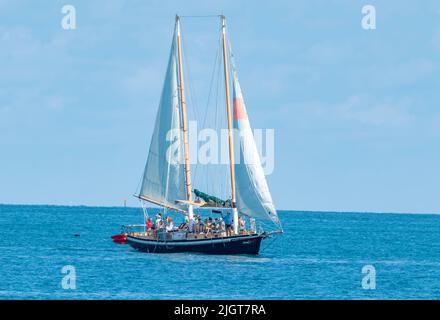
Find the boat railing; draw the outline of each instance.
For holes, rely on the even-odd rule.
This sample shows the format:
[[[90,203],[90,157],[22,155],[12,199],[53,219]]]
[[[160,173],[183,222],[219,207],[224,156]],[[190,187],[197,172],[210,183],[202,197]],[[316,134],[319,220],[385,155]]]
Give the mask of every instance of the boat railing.
[[[122,228],[122,233],[130,233],[145,232],[146,230],[146,224],[133,224],[129,225],[123,225]]]
[[[151,230],[147,230],[146,224],[132,224],[128,225],[122,225],[122,233],[130,235],[148,238],[163,241],[167,241],[193,239],[212,239],[219,238],[228,237],[225,231],[211,232],[202,232],[198,233],[194,232],[190,232],[186,229],[180,230],[181,229],[176,229],[172,231],[167,231],[164,229]],[[259,234],[264,235],[269,238],[272,234],[272,233],[260,230],[256,231],[248,230],[246,231],[240,231],[239,235],[248,235]]]

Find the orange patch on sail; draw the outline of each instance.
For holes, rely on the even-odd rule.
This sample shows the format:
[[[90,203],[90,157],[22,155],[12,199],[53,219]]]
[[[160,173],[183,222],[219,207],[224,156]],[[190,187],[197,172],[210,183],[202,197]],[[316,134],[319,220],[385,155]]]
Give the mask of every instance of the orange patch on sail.
[[[240,98],[234,98],[233,102],[234,114],[234,118],[235,120],[239,120],[247,118],[247,115],[244,107],[243,100]]]

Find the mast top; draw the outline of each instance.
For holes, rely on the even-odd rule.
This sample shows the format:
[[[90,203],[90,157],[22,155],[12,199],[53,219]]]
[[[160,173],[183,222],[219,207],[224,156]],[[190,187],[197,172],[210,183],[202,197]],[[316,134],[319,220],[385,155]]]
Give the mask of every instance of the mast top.
[[[225,33],[226,23],[226,17],[224,15],[220,15],[220,16],[222,23],[222,32]]]
[[[178,36],[180,36],[180,16],[176,14],[176,19],[175,17],[176,25],[176,31]]]

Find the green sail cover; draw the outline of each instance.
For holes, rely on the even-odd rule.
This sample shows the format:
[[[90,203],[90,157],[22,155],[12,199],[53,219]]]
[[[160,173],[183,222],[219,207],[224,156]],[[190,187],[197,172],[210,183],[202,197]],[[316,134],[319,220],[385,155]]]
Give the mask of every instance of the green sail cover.
[[[210,195],[200,191],[196,189],[194,189],[194,194],[199,198],[203,200],[208,203],[214,203],[215,205],[224,207],[227,206],[227,201],[221,199]]]

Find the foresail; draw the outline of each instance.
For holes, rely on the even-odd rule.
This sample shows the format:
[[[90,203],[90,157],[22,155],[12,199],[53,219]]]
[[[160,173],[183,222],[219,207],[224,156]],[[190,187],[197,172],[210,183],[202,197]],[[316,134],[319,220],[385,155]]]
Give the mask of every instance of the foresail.
[[[151,202],[163,205],[167,207],[180,209],[185,206],[175,202],[177,200],[186,198],[184,165],[181,160],[183,156],[183,138],[180,123],[178,86],[177,78],[178,74],[177,68],[176,37],[174,36],[160,102],[156,118],[154,130],[151,141],[147,162],[145,168],[140,192],[140,196],[151,200]]]
[[[240,212],[248,216],[270,220],[279,226],[279,221],[266,180],[247,114],[245,105],[241,90],[235,70],[234,69],[233,90],[233,112],[235,135],[235,144],[239,144],[239,157],[236,161],[235,169],[236,179],[236,197],[237,207]]]

